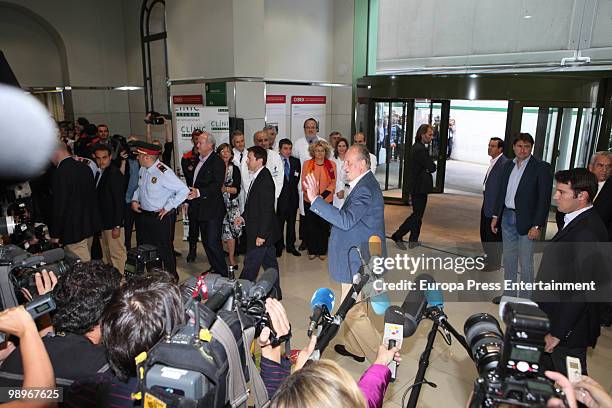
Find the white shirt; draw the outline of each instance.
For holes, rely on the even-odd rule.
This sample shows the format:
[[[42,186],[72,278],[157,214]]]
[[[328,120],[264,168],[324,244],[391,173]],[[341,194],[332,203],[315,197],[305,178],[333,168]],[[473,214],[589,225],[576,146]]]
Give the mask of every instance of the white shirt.
[[[521,179],[531,157],[530,155],[527,159],[523,160],[519,168],[517,164],[518,162],[517,157],[513,160],[515,164],[509,177],[508,183],[505,196],[505,206],[510,209],[516,209],[515,202],[515,198],[518,187]]]
[[[266,165],[272,176],[275,186],[275,209],[276,207],[276,202],[281,193],[284,182],[284,164],[279,154],[271,150],[267,150],[267,160]],[[244,159],[240,167],[242,187],[247,195],[251,180],[253,180],[253,175],[249,173],[247,164],[246,163],[246,159]],[[242,204],[241,211],[244,211],[244,206]],[[246,204],[246,195],[244,201]]]
[[[241,167],[241,163],[246,161],[247,155],[247,150],[245,149],[241,152],[237,149],[233,147],[233,162],[236,166],[240,168]],[[241,153],[242,153],[243,157],[241,162],[240,157]]]
[[[593,205],[588,205],[590,206],[580,209],[579,209],[565,215],[564,218],[564,224],[563,229],[574,219],[579,215],[593,207]]]
[[[370,168],[373,174],[375,175],[377,167],[377,163],[378,164],[376,156],[374,154],[370,153],[370,158],[371,164]]]
[[[348,194],[349,196],[357,184],[367,173],[368,172],[365,172],[353,180],[354,181],[349,182]],[[347,197],[348,199],[348,196]]]
[[[598,189],[596,194],[594,198],[593,199],[594,202],[595,200],[598,196],[603,187],[606,182],[606,180],[598,182]]]
[[[273,150],[267,149],[267,160],[266,167],[269,169],[275,184],[275,204],[281,192],[284,182],[284,163],[281,158],[279,153]]]
[[[333,158],[333,160],[336,165],[337,174],[336,175],[336,187],[333,200],[333,205],[337,208],[342,208],[343,205],[348,192],[345,186],[346,182],[345,182],[344,161],[339,158]],[[344,191],[346,197],[341,199],[337,197],[337,192]]]
[[[497,157],[490,159],[490,164],[487,170],[483,183],[483,191],[485,191],[485,188],[486,182],[492,169],[503,153],[500,153]]]

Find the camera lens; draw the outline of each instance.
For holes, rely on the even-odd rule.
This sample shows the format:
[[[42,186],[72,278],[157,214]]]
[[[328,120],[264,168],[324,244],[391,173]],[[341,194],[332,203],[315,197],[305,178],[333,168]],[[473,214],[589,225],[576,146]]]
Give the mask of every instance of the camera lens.
[[[481,313],[470,316],[466,321],[464,327],[464,332],[479,374],[490,371],[496,368],[501,357],[501,353],[503,342],[502,332],[498,322],[494,317],[486,313]]]

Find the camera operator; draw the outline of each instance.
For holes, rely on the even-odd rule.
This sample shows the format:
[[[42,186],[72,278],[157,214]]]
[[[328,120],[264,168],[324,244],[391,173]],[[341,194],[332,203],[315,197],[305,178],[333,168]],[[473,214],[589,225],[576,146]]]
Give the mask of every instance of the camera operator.
[[[180,291],[177,285],[161,278],[162,274],[157,274],[158,280],[145,277],[137,277],[119,289],[104,313],[101,322],[102,343],[106,346],[106,354],[113,372],[101,374],[75,382],[64,395],[65,407],[101,406],[132,407],[131,395],[137,388],[135,357],[153,347],[166,333],[166,317],[170,319],[172,329],[184,321],[184,311]]]
[[[41,339],[31,315],[25,310],[23,306],[12,308],[0,312],[0,331],[19,337],[20,343],[20,348],[25,351],[21,356],[21,363],[24,368],[23,383],[19,385],[23,388],[53,388],[56,384],[53,368],[49,356]],[[54,403],[43,401],[26,401],[20,400],[7,403],[0,404],[0,407],[18,407],[39,408],[56,406]]]
[[[148,143],[152,143],[162,147],[161,161],[168,166],[171,167],[171,161],[172,157],[173,145],[171,123],[162,115],[156,112],[149,112],[145,118],[146,128],[146,140]],[[152,125],[163,125],[165,134],[165,142],[163,145],[157,140],[153,140],[152,133]]]
[[[44,336],[42,340],[49,355],[59,385],[69,385],[75,380],[91,376],[109,369],[105,354],[105,350],[101,344],[100,319],[105,308],[109,303],[112,296],[119,287],[121,276],[115,268],[97,261],[77,264],[62,276],[54,290],[54,297],[57,307],[53,322],[55,332]],[[0,386],[20,386],[23,373],[21,358],[23,343],[3,363],[0,373]],[[51,288],[48,282],[43,291],[47,291]],[[38,285],[40,295],[42,285]]]

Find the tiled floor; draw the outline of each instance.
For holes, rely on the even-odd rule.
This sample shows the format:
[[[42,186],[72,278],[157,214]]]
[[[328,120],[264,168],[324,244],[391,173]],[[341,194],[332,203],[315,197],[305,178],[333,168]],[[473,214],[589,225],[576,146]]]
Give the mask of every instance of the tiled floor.
[[[426,376],[427,380],[437,384],[437,388],[422,386],[418,407],[463,407],[466,402],[477,374],[475,366],[462,347],[455,340],[449,347],[438,334],[435,342]],[[283,293],[283,302],[292,325],[292,348],[303,348],[306,344],[306,329],[308,321],[310,298],[318,287],[330,287],[339,297],[340,285],[329,279],[326,262],[318,260],[308,260],[306,256],[296,257],[285,253],[279,260]],[[450,194],[430,196],[421,236],[422,242],[446,244],[454,242],[478,242],[480,205],[479,197]],[[419,357],[426,343],[431,323],[426,321],[420,325],[415,335],[405,340],[402,349],[403,362],[398,369],[397,381],[391,385],[387,391],[384,407],[402,407],[402,397],[408,386],[413,383],[418,367]],[[591,376],[612,392],[612,376],[608,375],[612,364],[612,329],[604,328],[596,350],[590,350],[588,363]],[[497,315],[497,307],[488,302],[470,303],[455,302],[444,305],[449,320],[461,334],[466,318],[475,313],[486,312]],[[208,267],[202,247],[198,248],[198,262],[191,264],[184,263],[188,247],[177,234],[175,245],[184,255],[178,259],[179,272],[182,278],[200,273]],[[391,234],[411,211],[410,207],[386,206],[385,213],[387,235]],[[357,379],[367,367],[367,363],[359,364],[348,358],[339,356],[333,352],[333,342],[324,353],[324,357],[336,360]],[[383,327],[383,316],[372,315],[372,320],[376,328],[381,332]],[[398,251],[389,239],[387,243],[389,255],[394,256]]]

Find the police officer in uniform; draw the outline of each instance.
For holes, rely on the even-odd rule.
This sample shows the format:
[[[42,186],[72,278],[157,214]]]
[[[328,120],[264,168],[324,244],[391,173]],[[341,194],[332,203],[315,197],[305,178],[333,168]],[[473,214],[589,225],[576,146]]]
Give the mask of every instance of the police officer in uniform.
[[[132,198],[132,210],[139,214],[136,220],[137,244],[150,244],[157,247],[159,256],[163,263],[166,270],[178,277],[175,258],[173,252],[172,231],[175,225],[176,217],[176,209],[187,197],[189,190],[185,183],[179,179],[171,169],[158,159],[162,148],[150,143],[140,142],[136,144],[140,166],[138,186]]]
[[[181,161],[181,167],[188,186],[192,186],[195,169],[199,163],[200,155],[197,149],[197,143],[199,135],[203,133],[199,128],[192,131],[192,142],[194,146],[191,150],[183,155]],[[188,211],[187,209],[189,224],[188,238],[189,246],[189,252],[186,261],[189,263],[195,261],[197,254],[197,248],[200,232],[199,223],[197,219],[197,214],[194,210],[195,206],[188,204]]]

